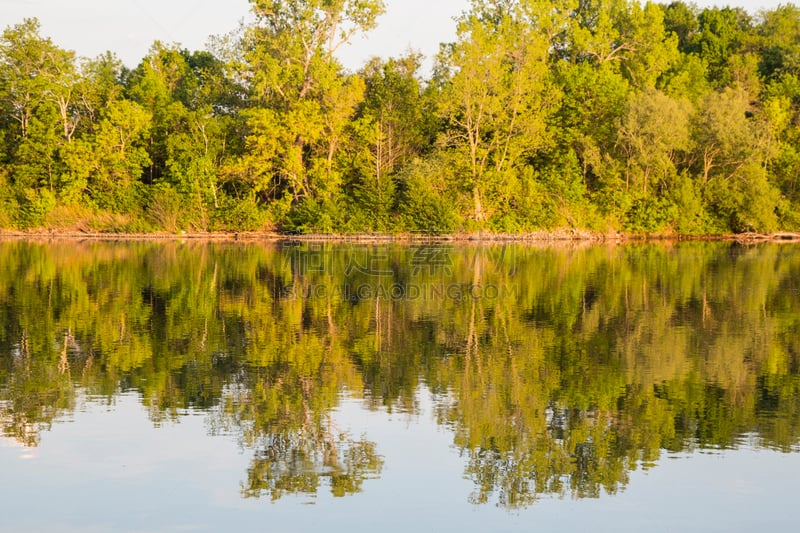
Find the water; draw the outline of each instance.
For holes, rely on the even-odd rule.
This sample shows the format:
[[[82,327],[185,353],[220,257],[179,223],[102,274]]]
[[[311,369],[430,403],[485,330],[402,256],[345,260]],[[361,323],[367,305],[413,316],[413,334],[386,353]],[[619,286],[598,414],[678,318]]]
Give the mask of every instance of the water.
[[[800,516],[795,500],[800,484],[800,250],[792,245],[739,246],[720,242],[589,247],[288,245],[176,243],[20,242],[0,242],[0,531],[271,531],[462,530],[725,531],[797,528]]]

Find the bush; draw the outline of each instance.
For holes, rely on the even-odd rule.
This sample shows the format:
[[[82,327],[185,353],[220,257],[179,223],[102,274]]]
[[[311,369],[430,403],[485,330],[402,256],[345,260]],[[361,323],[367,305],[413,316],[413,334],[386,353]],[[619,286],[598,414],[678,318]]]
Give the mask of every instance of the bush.
[[[25,189],[20,196],[17,223],[20,228],[28,229],[41,228],[45,227],[45,223],[47,215],[56,207],[56,199],[54,194],[48,189]]]
[[[292,208],[287,215],[281,222],[280,228],[285,231],[308,234],[309,233],[338,233],[346,230],[345,215],[340,207],[341,203],[323,199],[306,198]]]
[[[2,166],[0,166],[0,228],[7,229],[14,227],[14,214],[19,211],[19,205],[8,183]],[[0,131],[0,136],[3,134]]]
[[[670,199],[650,196],[635,199],[630,208],[626,214],[625,229],[628,231],[638,233],[653,233],[660,232],[670,227],[671,222],[677,218],[678,213],[678,209]]]
[[[48,229],[63,231],[73,231],[84,232],[92,230],[92,224],[97,215],[92,207],[85,204],[73,203],[66,205],[58,205],[49,213],[45,220],[45,224]]]
[[[352,199],[348,201],[349,207],[347,224],[350,229],[357,232],[366,232],[373,231],[384,232],[393,230],[395,222],[393,212],[396,200],[396,186],[393,179],[384,178],[381,184],[371,180],[357,183],[352,188]]]
[[[244,198],[237,199],[226,196],[220,199],[219,207],[213,212],[210,229],[218,231],[260,231],[270,226],[269,213],[259,205],[253,192]]]
[[[712,221],[704,205],[701,193],[695,181],[691,179],[688,175],[684,174],[678,178],[675,186],[671,192],[671,197],[676,208],[672,225],[675,232],[682,235],[702,235],[715,232]]]
[[[407,230],[437,234],[454,232],[460,223],[455,200],[446,195],[448,178],[450,172],[440,160],[434,159],[421,160],[417,159],[407,166],[398,176],[400,212],[403,225]]]
[[[143,217],[136,215],[121,214],[106,211],[97,213],[88,223],[90,231],[101,233],[121,233],[140,234],[153,232],[154,229]]]
[[[757,231],[770,232],[778,229],[778,213],[782,208],[782,199],[779,191],[768,182],[766,172],[758,163],[752,163],[743,167],[734,175],[728,178],[711,180],[706,191],[706,195],[710,208],[717,217],[719,225],[737,233]]]

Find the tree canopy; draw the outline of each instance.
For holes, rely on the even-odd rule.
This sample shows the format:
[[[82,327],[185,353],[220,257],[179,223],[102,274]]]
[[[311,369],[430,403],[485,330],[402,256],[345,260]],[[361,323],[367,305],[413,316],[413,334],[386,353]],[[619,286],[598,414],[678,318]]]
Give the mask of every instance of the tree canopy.
[[[443,43],[430,73],[424,72],[420,55],[372,59],[356,72],[345,70],[335,53],[355,35],[374,30],[385,7],[380,0],[252,0],[253,21],[238,32],[215,40],[210,51],[191,51],[156,41],[138,66],[127,68],[110,52],[94,59],[82,59],[43,36],[34,18],[6,28],[0,38],[0,227],[122,232],[248,230],[303,232],[524,232],[539,229],[574,228],[609,231],[697,234],[800,229],[800,120],[800,9],[790,3],[756,13],[729,7],[700,8],[681,1],[664,4],[634,0],[476,0],[457,18],[455,42]]]

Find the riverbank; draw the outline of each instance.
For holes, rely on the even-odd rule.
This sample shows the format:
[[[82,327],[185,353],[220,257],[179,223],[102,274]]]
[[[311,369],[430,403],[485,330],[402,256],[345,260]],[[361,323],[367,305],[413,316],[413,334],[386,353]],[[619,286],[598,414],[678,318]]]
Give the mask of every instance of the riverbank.
[[[371,233],[349,234],[293,234],[273,232],[242,232],[118,233],[63,231],[0,231],[0,239],[22,239],[41,240],[59,239],[71,240],[140,241],[159,240],[234,241],[300,242],[380,244],[390,243],[409,244],[424,242],[445,243],[553,243],[557,242],[614,243],[663,241],[728,241],[746,243],[775,242],[800,242],[800,233],[790,232],[706,235],[606,233],[566,229],[515,234],[484,232],[436,235],[420,233],[383,234]]]

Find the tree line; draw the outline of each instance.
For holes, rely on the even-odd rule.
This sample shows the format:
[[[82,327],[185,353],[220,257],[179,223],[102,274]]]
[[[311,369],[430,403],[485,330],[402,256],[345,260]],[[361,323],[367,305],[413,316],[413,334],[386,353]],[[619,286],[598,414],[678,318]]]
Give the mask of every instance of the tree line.
[[[208,51],[192,51],[157,41],[136,68],[126,68],[111,51],[94,59],[79,58],[41,35],[35,18],[5,28],[0,39],[0,227],[122,232],[260,230],[295,232],[525,232],[538,229],[570,228],[611,231],[700,234],[800,229],[800,9],[790,3],[752,15],[738,7],[701,8],[682,2],[663,4],[625,0],[475,0],[457,20],[456,41],[442,44],[429,74],[419,53],[372,59],[355,73],[344,68],[335,55],[356,34],[374,29],[384,8],[382,0],[251,0],[254,20],[231,34],[213,39]]]

